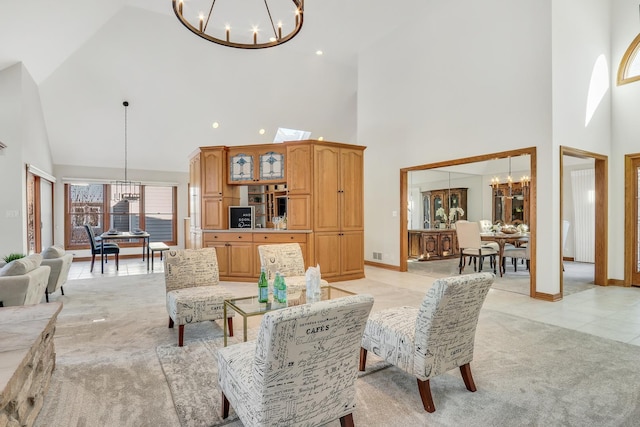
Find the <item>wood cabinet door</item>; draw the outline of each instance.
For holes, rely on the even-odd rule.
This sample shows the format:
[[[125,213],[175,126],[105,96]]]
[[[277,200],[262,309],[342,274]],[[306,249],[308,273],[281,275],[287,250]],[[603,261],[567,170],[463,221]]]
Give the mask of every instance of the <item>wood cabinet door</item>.
[[[247,184],[257,181],[257,171],[256,154],[253,149],[244,147],[240,147],[233,149],[229,149],[228,154],[228,173],[227,175],[229,184]]]
[[[272,147],[267,149],[256,151],[254,160],[255,162],[256,180],[260,183],[277,183],[286,181],[285,168],[285,155],[283,150],[277,150]]]
[[[340,229],[340,194],[339,168],[340,162],[340,149],[329,146],[314,146],[314,198],[313,202],[314,210],[314,229],[317,231],[336,231]]]
[[[229,248],[227,242],[215,241],[211,241],[207,239],[205,234],[203,241],[203,248],[215,248],[219,271],[219,276],[221,277],[229,275]]]
[[[315,261],[312,265],[320,264],[321,277],[326,278],[337,277],[340,273],[340,237],[338,232],[315,233]]]
[[[341,233],[340,240],[340,274],[345,275],[360,274],[364,272],[364,256],[363,231],[351,231],[347,232]]]
[[[223,229],[227,228],[227,224],[224,223],[226,216],[224,209],[223,197],[208,197],[206,198],[202,197],[202,217],[201,228],[208,230]]]
[[[287,187],[289,195],[296,194],[311,194],[312,186],[313,167],[312,158],[312,146],[308,145],[293,145],[287,147],[286,160]]]
[[[287,199],[287,228],[293,230],[312,230],[311,213],[311,195],[290,194]]]
[[[202,196],[207,197],[222,196],[223,192],[226,155],[225,151],[221,149],[215,149],[211,150],[207,149],[202,151],[201,156],[202,165],[201,166]]]
[[[229,254],[229,265],[228,276],[233,277],[252,277],[254,270],[254,257],[253,255],[254,247],[253,243],[247,242],[228,242]]]
[[[341,229],[344,231],[355,231],[364,229],[363,170],[363,151],[352,149],[340,149],[340,193],[341,201],[340,205],[341,223]]]

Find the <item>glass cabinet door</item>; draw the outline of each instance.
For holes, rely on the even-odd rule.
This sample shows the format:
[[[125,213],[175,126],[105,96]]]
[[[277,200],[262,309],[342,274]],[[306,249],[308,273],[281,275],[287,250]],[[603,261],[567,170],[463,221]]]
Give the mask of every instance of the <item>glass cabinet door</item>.
[[[429,196],[423,196],[423,228],[426,229],[430,229],[431,227],[431,219],[432,215],[431,208],[431,201]]]

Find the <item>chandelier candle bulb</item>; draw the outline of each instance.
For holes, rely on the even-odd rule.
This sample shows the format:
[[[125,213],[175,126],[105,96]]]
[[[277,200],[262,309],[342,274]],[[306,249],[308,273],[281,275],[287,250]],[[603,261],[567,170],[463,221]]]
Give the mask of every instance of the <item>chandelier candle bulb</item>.
[[[199,31],[202,32],[203,32],[203,29],[204,19],[203,15],[200,15],[199,20]]]
[[[278,39],[281,39],[282,37],[282,24],[283,23],[279,22],[278,27]]]
[[[226,41],[229,42],[230,40],[230,27],[227,26],[226,29]]]
[[[257,30],[254,29],[253,36],[253,43],[256,44],[257,44]]]

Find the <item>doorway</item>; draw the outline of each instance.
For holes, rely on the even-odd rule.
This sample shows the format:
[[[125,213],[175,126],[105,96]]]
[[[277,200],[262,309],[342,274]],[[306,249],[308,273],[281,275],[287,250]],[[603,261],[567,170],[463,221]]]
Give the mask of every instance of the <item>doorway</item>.
[[[594,229],[588,231],[593,233],[593,283],[602,286],[608,285],[607,273],[608,257],[608,231],[607,227],[608,219],[608,157],[602,155],[573,148],[560,146],[560,231],[566,226],[563,222],[563,215],[565,211],[564,195],[567,190],[564,184],[568,169],[566,165],[570,163],[570,159],[578,159],[587,161],[593,164],[593,221],[590,226]],[[566,244],[562,231],[559,237],[560,255],[559,259],[560,265],[560,294],[564,296],[564,285],[563,252]],[[571,235],[571,231],[567,232]]]
[[[640,231],[639,216],[640,210],[639,206],[640,200],[640,154],[625,155],[625,230],[629,230],[625,234],[625,249],[624,286],[640,286]]]
[[[553,296],[546,294],[538,294],[536,290],[536,192],[536,172],[537,164],[535,147],[526,148],[446,161],[400,169],[400,271],[408,271],[409,245],[409,234],[410,206],[409,181],[411,172],[430,170],[447,170],[447,168],[455,168],[478,163],[490,163],[500,159],[508,159],[512,157],[528,156],[529,160],[527,166],[530,180],[529,189],[529,208],[530,212],[529,225],[531,232],[529,242],[531,254],[530,267],[530,273],[528,279],[527,294],[531,297],[548,300],[553,300]],[[487,171],[485,175],[495,173]],[[487,191],[492,192],[487,184]]]
[[[53,226],[54,222],[53,213],[54,178],[31,166],[27,166],[26,186],[27,190],[27,249],[29,254],[42,252],[42,250],[52,245],[54,241],[54,237]]]

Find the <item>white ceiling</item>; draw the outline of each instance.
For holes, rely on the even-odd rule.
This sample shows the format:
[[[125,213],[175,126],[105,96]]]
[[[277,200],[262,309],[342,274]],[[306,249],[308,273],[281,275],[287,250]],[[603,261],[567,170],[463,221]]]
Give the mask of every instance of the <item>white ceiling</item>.
[[[356,143],[357,53],[385,35],[375,31],[381,28],[391,31],[412,13],[418,12],[422,2],[415,0],[403,3],[357,0],[306,0],[304,25],[299,35],[287,43],[271,49],[245,50],[223,47],[204,40],[187,31],[175,17],[170,0],[0,0],[0,70],[21,62],[39,87],[42,107],[54,164],[122,168],[124,163],[124,112],[122,101],[129,100],[128,169],[187,171],[187,156],[198,146],[250,144],[272,142],[278,127],[308,130],[313,138]],[[219,4],[232,1],[241,8],[252,0],[217,0]],[[211,125],[215,120],[221,124],[215,131]],[[324,56],[316,56],[315,50],[323,50]],[[258,129],[266,129],[262,137]]]

